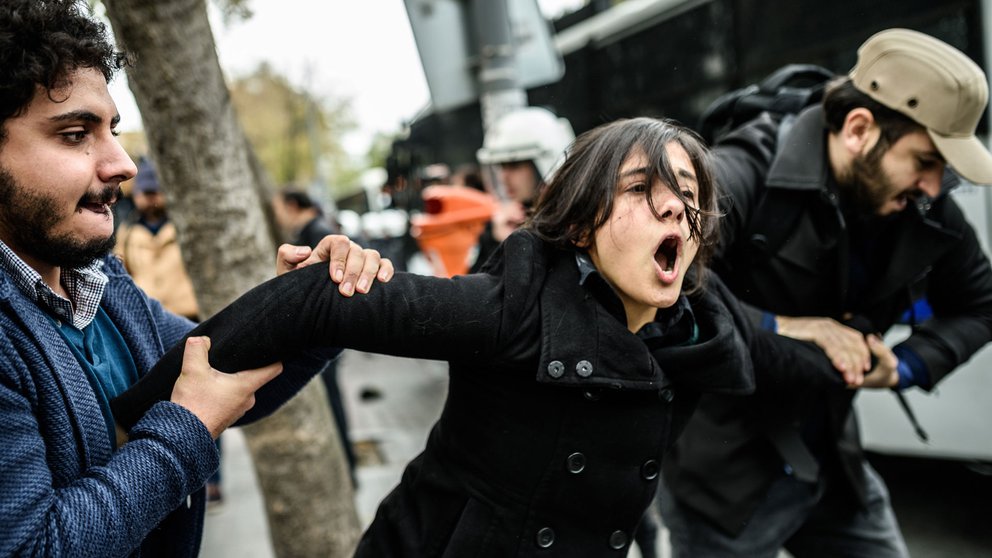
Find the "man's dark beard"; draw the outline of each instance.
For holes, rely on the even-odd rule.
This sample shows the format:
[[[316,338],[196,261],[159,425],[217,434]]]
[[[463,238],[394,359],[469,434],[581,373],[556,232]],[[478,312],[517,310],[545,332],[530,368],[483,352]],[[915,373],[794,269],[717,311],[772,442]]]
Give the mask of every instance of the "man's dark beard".
[[[68,234],[54,236],[50,230],[58,224],[61,218],[58,206],[52,199],[32,193],[21,187],[7,170],[0,168],[0,222],[9,245],[16,250],[20,250],[45,263],[62,268],[80,268],[110,252],[116,241],[115,234],[105,239],[98,239],[83,243]],[[108,203],[121,197],[121,190],[119,186],[107,188],[97,196],[88,196],[84,201],[91,203]]]
[[[881,160],[889,146],[881,141],[871,149],[867,155],[855,157],[846,176],[837,178],[837,183],[858,212],[873,215],[882,207],[895,189],[892,183],[881,168]]]

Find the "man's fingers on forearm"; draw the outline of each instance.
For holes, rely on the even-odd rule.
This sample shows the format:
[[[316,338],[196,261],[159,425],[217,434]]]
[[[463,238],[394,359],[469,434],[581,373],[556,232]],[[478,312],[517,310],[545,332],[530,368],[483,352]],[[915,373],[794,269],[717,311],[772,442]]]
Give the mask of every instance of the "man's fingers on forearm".
[[[898,359],[892,349],[886,345],[882,339],[874,335],[869,335],[868,340],[872,354],[878,359],[878,366],[894,369],[898,366]]]
[[[349,252],[353,243],[346,237],[342,235],[329,235],[322,240],[321,244],[326,247],[326,253],[329,264],[329,271],[332,281],[340,284],[345,278],[345,266]]]
[[[278,261],[294,264],[301,262],[310,254],[311,250],[309,247],[296,245],[286,243],[279,246],[278,251]]]
[[[364,254],[364,261],[363,268],[359,276],[356,286],[356,290],[361,293],[368,293],[371,288],[372,283],[375,279],[380,268],[382,260],[381,256],[378,251],[370,249],[366,249],[362,251]]]
[[[208,354],[210,346],[210,339],[207,337],[189,337],[186,341],[184,349],[184,353],[182,365],[182,370],[188,373],[197,371],[203,368],[209,368]]]
[[[307,257],[312,253],[311,248],[304,246],[299,246],[288,244],[282,244],[279,248],[277,254],[276,271],[277,275],[308,265]]]
[[[376,278],[381,282],[387,282],[391,280],[395,272],[394,266],[390,259],[386,258],[382,258],[380,261],[380,267]]]
[[[253,393],[279,375],[282,371],[283,367],[281,362],[277,362],[266,366],[255,369],[238,372],[237,376],[244,381],[248,390]]]
[[[846,384],[851,385],[856,384],[859,380],[859,371],[854,367],[850,361],[842,356],[839,356],[831,360],[835,368],[840,373]]]
[[[366,256],[366,251],[361,248],[357,243],[350,242],[350,247],[343,265],[344,270],[343,277],[339,287],[339,292],[346,297],[350,297],[355,293],[356,287],[360,280],[360,276],[365,266]],[[378,253],[375,251],[375,257],[378,258]]]

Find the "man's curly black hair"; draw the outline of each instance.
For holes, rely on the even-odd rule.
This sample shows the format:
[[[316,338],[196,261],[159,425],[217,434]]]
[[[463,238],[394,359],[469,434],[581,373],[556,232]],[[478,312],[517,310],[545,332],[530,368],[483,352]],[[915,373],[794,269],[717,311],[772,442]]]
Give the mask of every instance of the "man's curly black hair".
[[[33,98],[38,86],[52,92],[69,85],[72,72],[82,68],[91,68],[100,71],[108,82],[124,63],[124,55],[115,50],[107,32],[106,26],[93,18],[86,3],[75,0],[3,0],[0,4],[0,144],[6,137],[4,125],[7,119],[21,114]]]

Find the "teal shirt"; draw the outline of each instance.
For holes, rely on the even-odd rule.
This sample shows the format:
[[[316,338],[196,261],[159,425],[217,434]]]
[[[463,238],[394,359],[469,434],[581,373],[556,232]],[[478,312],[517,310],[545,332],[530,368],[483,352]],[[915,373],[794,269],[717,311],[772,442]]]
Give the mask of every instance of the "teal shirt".
[[[111,412],[109,403],[115,397],[137,382],[138,378],[136,365],[124,340],[116,327],[103,309],[99,308],[93,321],[81,330],[65,322],[56,322],[57,327],[65,339],[80,365],[86,373],[95,393],[105,420],[112,447],[116,445],[115,422]]]

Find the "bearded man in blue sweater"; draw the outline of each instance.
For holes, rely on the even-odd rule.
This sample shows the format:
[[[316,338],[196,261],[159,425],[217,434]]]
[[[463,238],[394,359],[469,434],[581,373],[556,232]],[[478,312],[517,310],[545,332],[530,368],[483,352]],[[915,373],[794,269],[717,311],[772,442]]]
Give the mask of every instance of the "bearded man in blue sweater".
[[[0,556],[196,556],[203,524],[203,484],[219,464],[214,439],[230,424],[263,416],[293,395],[320,370],[327,355],[301,356],[293,361],[228,375],[212,369],[207,358],[208,338],[188,339],[182,373],[169,400],[155,404],[130,431],[127,443],[117,444],[109,401],[130,386],[193,327],[190,321],[169,313],[135,286],[119,261],[108,255],[113,245],[113,205],[120,196],[120,183],[134,176],[137,169],[114,137],[119,115],[106,85],[123,59],[112,48],[104,27],[87,16],[86,4],[71,0],[5,0],[0,8],[0,204],[0,416],[4,422],[0,436]],[[331,275],[343,272],[342,291],[391,276],[392,266],[373,251],[364,251],[343,237],[329,237],[314,254],[283,245],[276,267],[287,271],[310,255],[309,261],[331,258]]]

